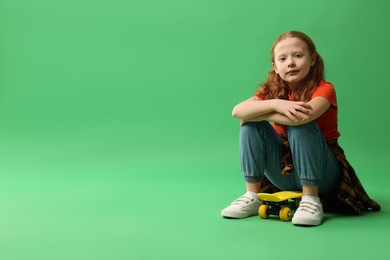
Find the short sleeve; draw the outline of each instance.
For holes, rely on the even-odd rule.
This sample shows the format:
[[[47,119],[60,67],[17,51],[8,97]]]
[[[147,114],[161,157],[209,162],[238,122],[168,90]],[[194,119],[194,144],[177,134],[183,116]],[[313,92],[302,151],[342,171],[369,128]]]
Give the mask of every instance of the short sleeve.
[[[265,99],[265,95],[260,93],[260,90],[258,90],[254,93],[254,97],[258,98],[259,99],[264,100]]]
[[[337,102],[336,93],[334,88],[332,84],[328,82],[324,81],[317,87],[317,88],[312,95],[312,97],[310,98],[318,97],[318,96],[326,98],[331,104],[332,106],[337,107]]]

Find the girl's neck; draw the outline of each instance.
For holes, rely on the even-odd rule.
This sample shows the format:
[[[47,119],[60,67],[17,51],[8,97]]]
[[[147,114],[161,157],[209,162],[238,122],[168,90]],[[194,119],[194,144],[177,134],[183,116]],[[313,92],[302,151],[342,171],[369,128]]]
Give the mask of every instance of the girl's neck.
[[[300,83],[292,83],[294,84],[289,83],[288,86],[289,89],[291,93],[292,93],[298,89],[299,89],[300,85]]]
[[[287,84],[290,91],[292,93],[296,91],[301,88],[304,84],[304,82],[306,81],[302,80],[301,81],[293,83],[289,83]]]

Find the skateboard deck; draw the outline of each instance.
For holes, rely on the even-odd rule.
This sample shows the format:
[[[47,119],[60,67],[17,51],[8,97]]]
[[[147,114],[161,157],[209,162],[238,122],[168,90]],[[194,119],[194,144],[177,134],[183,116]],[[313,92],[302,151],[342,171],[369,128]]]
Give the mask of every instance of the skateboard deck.
[[[290,199],[295,199],[303,197],[301,192],[289,191],[279,191],[281,192],[271,193],[258,193],[258,196],[262,201],[279,202]]]

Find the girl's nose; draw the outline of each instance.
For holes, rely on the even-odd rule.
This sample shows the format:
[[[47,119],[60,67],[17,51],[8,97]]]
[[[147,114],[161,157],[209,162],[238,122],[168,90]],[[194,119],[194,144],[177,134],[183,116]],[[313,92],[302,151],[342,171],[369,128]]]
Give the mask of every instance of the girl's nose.
[[[290,58],[288,61],[288,67],[295,67],[295,63],[294,59]]]

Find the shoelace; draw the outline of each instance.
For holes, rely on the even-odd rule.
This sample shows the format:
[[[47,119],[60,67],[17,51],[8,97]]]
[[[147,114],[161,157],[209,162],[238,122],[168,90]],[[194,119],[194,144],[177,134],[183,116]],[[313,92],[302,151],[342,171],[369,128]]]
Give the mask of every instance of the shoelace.
[[[240,204],[242,202],[246,204],[247,204],[254,199],[248,197],[244,195],[232,202],[232,204]]]
[[[318,209],[318,204],[314,202],[306,201],[302,201],[299,203],[299,207],[298,210],[300,211],[304,211],[313,214],[315,214]]]

